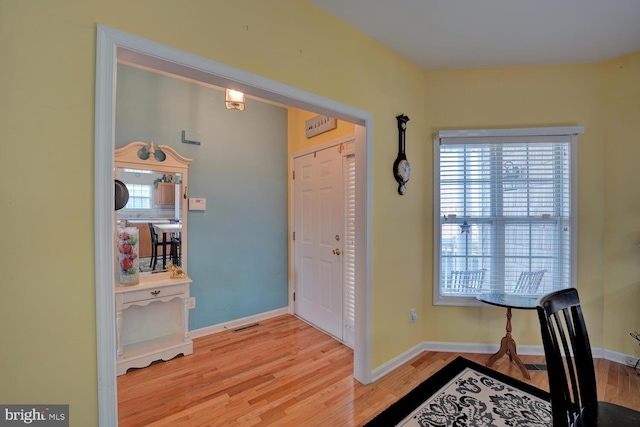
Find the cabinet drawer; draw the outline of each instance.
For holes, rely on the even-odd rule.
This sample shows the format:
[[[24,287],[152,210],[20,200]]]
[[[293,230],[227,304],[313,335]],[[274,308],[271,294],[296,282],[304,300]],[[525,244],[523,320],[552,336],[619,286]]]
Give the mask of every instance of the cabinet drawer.
[[[135,302],[161,298],[170,296],[183,294],[185,291],[184,285],[177,285],[173,286],[168,286],[130,292],[122,293],[122,303],[125,304]]]

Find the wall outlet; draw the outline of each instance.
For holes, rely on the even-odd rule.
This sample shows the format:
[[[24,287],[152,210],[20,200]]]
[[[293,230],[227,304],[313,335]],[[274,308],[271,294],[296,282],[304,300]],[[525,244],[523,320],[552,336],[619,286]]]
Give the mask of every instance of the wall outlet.
[[[414,323],[417,319],[417,315],[415,307],[413,310],[412,308],[410,312],[411,318],[411,323]]]
[[[636,365],[638,362],[638,358],[636,357],[630,356],[626,356],[626,357],[625,361],[627,365],[632,366],[636,366]]]
[[[188,301],[189,301],[189,309],[195,309],[196,304],[195,303],[195,297],[190,297]]]

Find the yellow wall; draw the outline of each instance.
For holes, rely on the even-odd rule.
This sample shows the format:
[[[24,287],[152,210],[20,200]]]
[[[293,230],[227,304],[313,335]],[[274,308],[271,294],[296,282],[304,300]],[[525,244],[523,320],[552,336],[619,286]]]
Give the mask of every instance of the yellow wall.
[[[0,168],[7,183],[0,187],[2,299],[0,303],[0,403],[71,403],[72,426],[89,426],[97,424],[97,403],[93,213],[93,154],[96,24],[101,24],[212,59],[373,113],[373,367],[378,366],[423,341],[496,343],[504,324],[504,311],[489,307],[467,309],[432,306],[432,132],[439,129],[524,126],[583,125],[586,133],[580,137],[579,288],[585,304],[594,345],[632,353],[625,328],[638,327],[638,288],[636,200],[633,157],[638,133],[631,120],[638,117],[638,54],[605,64],[429,71],[423,70],[304,0],[234,1],[82,0],[0,0]],[[408,114],[407,155],[414,169],[405,197],[398,196],[391,169],[397,150],[396,114]],[[539,344],[533,313],[515,312],[514,329],[520,344]],[[409,309],[417,308],[420,321],[409,324]]]
[[[640,239],[640,181],[639,177],[640,147],[640,52],[615,59],[604,64],[603,107],[605,122],[605,148],[604,167],[606,180],[605,184],[604,273],[604,312],[603,347],[631,355],[640,356],[637,342],[628,335],[631,330],[640,331]]]

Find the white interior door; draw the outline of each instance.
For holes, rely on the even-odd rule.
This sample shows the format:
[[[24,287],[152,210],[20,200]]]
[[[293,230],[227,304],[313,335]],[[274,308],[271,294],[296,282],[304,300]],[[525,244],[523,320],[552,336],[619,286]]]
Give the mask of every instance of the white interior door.
[[[333,147],[299,157],[294,160],[295,179],[294,185],[295,237],[294,245],[295,257],[295,280],[296,292],[294,304],[294,311],[298,316],[319,328],[342,340],[343,336],[343,302],[344,298],[343,283],[343,233],[344,229],[342,167],[342,156],[337,147]]]

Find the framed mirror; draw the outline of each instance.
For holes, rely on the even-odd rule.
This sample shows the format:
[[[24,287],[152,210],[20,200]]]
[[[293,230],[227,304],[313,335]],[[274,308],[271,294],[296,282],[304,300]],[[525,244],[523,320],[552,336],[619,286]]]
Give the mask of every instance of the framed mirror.
[[[188,168],[192,160],[182,156],[169,146],[137,141],[115,150],[114,165],[114,179],[123,182],[129,194],[127,203],[115,213],[115,229],[134,228],[138,229],[137,246],[139,274],[165,273],[169,262],[178,266],[186,273],[188,261],[187,244],[187,210]]]

